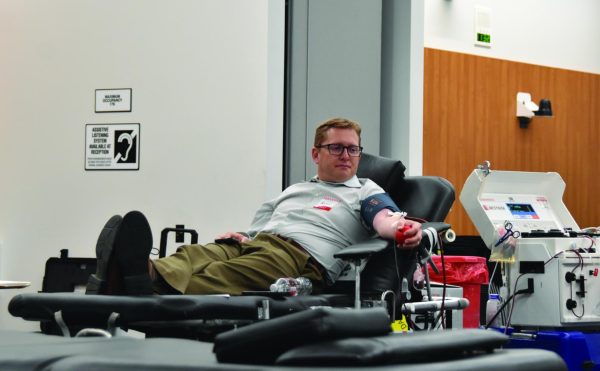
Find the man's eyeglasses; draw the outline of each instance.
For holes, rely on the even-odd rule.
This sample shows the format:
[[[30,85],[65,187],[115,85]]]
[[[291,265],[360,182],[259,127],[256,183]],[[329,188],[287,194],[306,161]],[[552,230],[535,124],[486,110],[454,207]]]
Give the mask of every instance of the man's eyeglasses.
[[[341,144],[333,143],[335,144],[327,144],[315,146],[317,148],[321,148],[326,147],[330,155],[341,155],[345,149],[347,151],[348,155],[353,157],[357,157],[361,155],[363,147],[354,145],[344,146]]]

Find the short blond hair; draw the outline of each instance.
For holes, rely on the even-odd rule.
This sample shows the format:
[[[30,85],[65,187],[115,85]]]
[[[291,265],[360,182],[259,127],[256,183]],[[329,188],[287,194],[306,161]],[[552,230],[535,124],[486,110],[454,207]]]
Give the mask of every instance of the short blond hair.
[[[353,129],[357,134],[359,138],[359,144],[360,146],[361,133],[361,129],[360,125],[356,122],[349,119],[343,118],[332,118],[327,120],[322,123],[316,128],[314,142],[315,147],[320,146],[325,139],[327,131],[332,128],[349,129]]]

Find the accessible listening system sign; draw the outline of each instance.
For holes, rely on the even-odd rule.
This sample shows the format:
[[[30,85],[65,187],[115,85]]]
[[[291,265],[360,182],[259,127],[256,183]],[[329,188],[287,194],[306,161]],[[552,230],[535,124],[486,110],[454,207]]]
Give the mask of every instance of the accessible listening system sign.
[[[140,127],[139,123],[131,124],[86,124],[85,161],[85,170],[139,170]]]

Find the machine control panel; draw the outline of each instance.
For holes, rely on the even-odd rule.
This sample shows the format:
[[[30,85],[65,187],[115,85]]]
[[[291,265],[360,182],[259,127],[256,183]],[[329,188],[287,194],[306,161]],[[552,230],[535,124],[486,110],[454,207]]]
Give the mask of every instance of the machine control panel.
[[[494,226],[496,230],[501,230],[506,222],[510,222],[514,229],[524,233],[537,232],[562,231],[563,227],[553,210],[550,203],[547,198],[541,195],[488,193],[486,193],[481,195],[479,199],[482,208],[487,216]]]

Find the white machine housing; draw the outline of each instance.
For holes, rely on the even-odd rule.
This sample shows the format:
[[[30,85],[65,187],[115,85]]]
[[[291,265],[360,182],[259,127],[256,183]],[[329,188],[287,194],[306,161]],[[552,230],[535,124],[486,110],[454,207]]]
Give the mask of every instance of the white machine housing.
[[[499,171],[476,168],[467,179],[460,196],[461,202],[488,248],[492,249],[498,240],[506,222],[512,223],[513,229],[523,233],[535,232],[536,237],[522,237],[516,240],[515,263],[504,263],[504,277],[509,296],[519,290],[528,288],[531,283],[534,292],[516,295],[510,325],[531,328],[600,327],[600,255],[597,251],[600,239],[587,237],[569,237],[569,231],[579,231],[579,227],[562,201],[565,184],[558,173]]]

